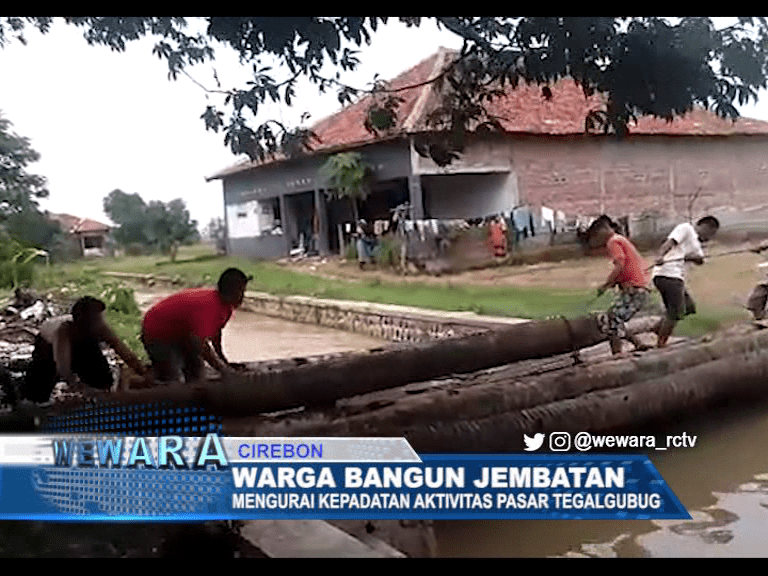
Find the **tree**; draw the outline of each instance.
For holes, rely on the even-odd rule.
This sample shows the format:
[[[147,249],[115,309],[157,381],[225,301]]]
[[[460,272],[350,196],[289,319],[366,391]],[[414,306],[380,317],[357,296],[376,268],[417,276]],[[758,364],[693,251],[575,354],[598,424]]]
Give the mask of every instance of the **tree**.
[[[0,225],[11,239],[24,249],[31,247],[50,250],[61,241],[63,234],[58,224],[49,220],[46,215],[41,212],[37,200],[48,196],[49,192],[46,187],[46,179],[41,176],[27,173],[28,165],[39,160],[40,156],[31,146],[29,139],[17,135],[11,131],[12,123],[0,115]]]
[[[190,219],[190,215],[183,200],[177,198],[166,204],[159,201],[151,201],[147,204],[138,194],[128,194],[116,188],[104,200],[104,209],[108,216],[119,226],[114,234],[117,241],[123,245],[134,244],[141,244],[171,256],[171,260],[175,261],[179,244],[193,243],[200,239],[196,221]]]
[[[365,199],[369,193],[371,173],[370,167],[363,162],[361,154],[354,152],[340,153],[330,156],[320,169],[320,175],[332,189],[334,194],[339,198],[345,198],[349,200],[354,220],[359,221],[359,213],[358,202]]]
[[[28,164],[38,161],[40,156],[30,145],[29,139],[17,135],[11,131],[11,122],[4,118],[0,112],[0,224],[4,223],[11,215],[26,212],[39,213],[37,200],[48,196],[45,177],[27,173]]]
[[[136,244],[148,245],[149,243],[145,230],[146,223],[145,219],[147,207],[142,198],[136,193],[128,194],[116,188],[104,198],[103,205],[104,211],[118,227],[114,232],[114,237],[117,242],[123,245]]]
[[[625,136],[633,119],[645,114],[670,120],[701,105],[728,119],[739,117],[733,102],[744,104],[757,98],[757,90],[766,87],[766,62],[768,58],[768,19],[741,17],[732,25],[718,30],[708,17],[682,17],[675,22],[659,17],[432,17],[438,26],[456,34],[464,41],[459,56],[427,82],[441,83],[441,105],[429,121],[436,132],[418,143],[417,151],[445,166],[462,152],[465,134],[472,129],[499,130],[499,120],[486,110],[487,103],[497,97],[506,84],[528,83],[542,85],[542,98],[552,97],[547,84],[567,76],[580,84],[586,97],[599,92],[606,96],[603,109],[595,110],[586,118],[585,129]],[[204,32],[187,34],[187,20],[177,17],[67,17],[62,20],[83,30],[86,41],[123,51],[127,43],[149,35],[157,39],[153,53],[167,62],[171,80],[188,74],[188,66],[213,60],[215,43],[234,48],[243,63],[253,66],[253,78],[245,88],[207,87],[196,80],[210,98],[221,97],[229,113],[226,119],[221,104],[209,104],[201,117],[207,129],[224,132],[224,142],[235,153],[259,160],[277,152],[296,154],[309,151],[317,137],[309,129],[287,127],[273,119],[254,126],[248,115],[256,115],[267,101],[292,103],[299,78],[306,78],[321,91],[336,89],[340,103],[345,105],[364,92],[374,94],[362,122],[375,135],[391,127],[398,114],[399,93],[375,78],[371,89],[363,90],[341,83],[339,71],[354,70],[359,63],[357,48],[368,43],[387,17],[205,17],[198,20]],[[30,24],[47,33],[52,17],[4,17],[0,19],[0,47],[13,38],[24,42],[24,28]],[[419,26],[427,18],[399,17],[408,26]],[[338,70],[330,77],[320,73],[328,62]]]
[[[204,231],[205,236],[216,244],[217,252],[220,254],[226,254],[226,239],[227,237],[225,224],[223,218],[212,218]]]
[[[154,246],[164,254],[170,254],[171,261],[175,261],[179,245],[199,241],[199,234],[196,221],[190,220],[190,216],[182,199],[176,199],[167,204],[156,201],[149,202],[146,212],[146,235],[150,244]]]

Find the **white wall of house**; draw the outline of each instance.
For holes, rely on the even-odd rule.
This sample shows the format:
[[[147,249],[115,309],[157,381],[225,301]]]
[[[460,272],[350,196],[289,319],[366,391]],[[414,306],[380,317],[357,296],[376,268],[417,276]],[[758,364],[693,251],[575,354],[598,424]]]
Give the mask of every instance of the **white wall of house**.
[[[229,238],[250,238],[271,232],[276,223],[273,208],[273,198],[262,201],[252,200],[236,204],[230,204],[226,205],[228,229]]]
[[[465,219],[489,216],[498,213],[510,212],[517,204],[517,187],[514,173],[474,174],[459,174],[428,176],[422,176],[422,185],[425,191],[425,204],[431,217],[439,219]]]
[[[243,238],[256,236],[260,234],[260,213],[257,201],[249,201],[244,203],[229,205],[227,207],[227,217],[229,236],[231,238]]]

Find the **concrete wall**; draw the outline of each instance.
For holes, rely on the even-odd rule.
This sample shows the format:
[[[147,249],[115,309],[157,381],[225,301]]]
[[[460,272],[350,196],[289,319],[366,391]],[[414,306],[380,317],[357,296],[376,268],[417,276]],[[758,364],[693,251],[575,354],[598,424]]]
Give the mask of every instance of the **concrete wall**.
[[[230,250],[232,254],[270,259],[287,255],[287,247],[276,254],[274,241],[271,237],[260,241],[253,241],[265,227],[265,223],[258,221],[258,201],[282,197],[286,200],[280,204],[282,230],[294,243],[298,241],[300,223],[297,219],[298,207],[296,195],[325,188],[326,184],[319,176],[319,170],[329,155],[321,155],[316,157],[308,157],[252,170],[248,172],[223,178],[223,191]],[[365,162],[371,166],[378,181],[407,178],[410,171],[410,153],[406,141],[394,141],[359,148]],[[330,233],[336,235],[334,226]],[[260,253],[262,245],[265,251]]]
[[[422,182],[425,198],[425,210],[428,217],[440,219],[466,219],[483,217],[498,213],[511,211],[516,206],[517,196],[513,175],[507,174],[462,174],[423,176]]]
[[[723,221],[725,229],[748,230],[757,233],[768,229],[768,138],[760,136],[702,137],[632,136],[622,141],[602,136],[574,136],[562,137],[519,135],[503,137],[495,136],[470,141],[461,159],[451,166],[442,168],[410,151],[406,142],[381,143],[361,148],[367,162],[373,164],[379,180],[407,177],[413,161],[413,175],[421,180],[428,217],[439,218],[472,218],[509,210],[516,205],[525,203],[534,207],[545,206],[571,217],[607,213],[615,217],[653,213],[658,215],[656,224],[636,223],[635,229],[666,228],[687,217],[689,202],[698,191],[691,216],[713,213]],[[323,185],[316,181],[317,172],[326,156],[277,165],[226,179],[224,186],[226,205],[242,204],[260,198],[294,193]],[[228,222],[235,235],[247,233]],[[282,222],[291,231],[292,222]]]
[[[278,259],[287,255],[287,246],[285,237],[282,235],[262,235],[262,236],[239,238],[229,238],[227,244],[228,253],[234,255],[257,259],[272,260]]]
[[[228,177],[223,180],[225,204],[237,204],[255,199],[266,198],[324,188],[325,184],[318,175],[318,171],[329,155],[320,155],[277,164],[256,169],[249,172]],[[363,156],[364,161],[371,165],[377,180],[386,180],[407,177],[410,167],[410,156],[406,142],[391,142],[362,147],[358,150]]]
[[[380,312],[363,309],[358,306],[347,306],[337,303],[318,299],[295,296],[282,297],[258,293],[248,293],[243,304],[244,308],[253,312],[296,322],[316,325],[358,333],[395,342],[419,342],[436,339],[474,334],[484,332],[498,325],[491,322],[479,322],[419,317],[414,314],[400,314],[392,312]]]

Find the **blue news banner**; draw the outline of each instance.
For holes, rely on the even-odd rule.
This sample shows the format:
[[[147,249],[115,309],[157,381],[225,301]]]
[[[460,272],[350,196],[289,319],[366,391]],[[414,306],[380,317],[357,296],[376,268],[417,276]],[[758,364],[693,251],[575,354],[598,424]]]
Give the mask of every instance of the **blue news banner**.
[[[435,520],[498,519],[691,519],[688,513],[648,459],[642,455],[416,454],[404,438],[234,438],[209,434],[204,437],[124,437],[52,435],[48,436],[0,436],[0,518],[69,521],[308,519],[431,519]]]

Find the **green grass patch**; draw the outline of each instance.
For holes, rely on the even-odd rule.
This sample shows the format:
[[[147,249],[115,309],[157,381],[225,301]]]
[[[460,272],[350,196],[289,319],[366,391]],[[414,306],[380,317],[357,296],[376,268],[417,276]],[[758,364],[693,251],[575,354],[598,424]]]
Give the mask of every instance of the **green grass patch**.
[[[404,283],[389,283],[376,278],[368,280],[352,280],[330,279],[294,271],[269,262],[254,262],[243,258],[200,255],[189,260],[164,263],[161,275],[177,279],[187,285],[215,284],[220,274],[228,267],[238,267],[255,277],[249,284],[249,290],[279,295],[302,295],[333,299],[376,302],[450,311],[472,311],[481,314],[537,319],[561,315],[568,317],[580,316],[588,312],[587,306],[593,298],[593,293],[573,290],[512,287],[476,287],[457,284],[443,285],[414,282]],[[50,276],[54,285],[75,281],[81,290],[98,288],[106,280],[100,273],[112,271],[145,274],[157,273],[159,257],[141,256],[76,263],[53,267]],[[592,302],[592,307],[609,306],[610,298],[605,295],[599,302]]]
[[[714,309],[710,308],[704,308],[697,311],[697,313],[682,320],[675,328],[675,334],[680,336],[697,337],[740,323],[744,322],[746,316],[735,311]]]
[[[179,253],[179,259],[172,264],[166,257],[145,256],[92,260],[54,266],[45,274],[38,275],[37,284],[48,289],[62,287],[69,290],[70,297],[86,294],[98,296],[111,286],[115,289],[121,283],[101,273],[111,271],[161,275],[177,279],[187,285],[213,285],[227,267],[237,267],[254,276],[248,290],[280,295],[301,295],[332,299],[374,302],[449,311],[470,311],[485,315],[538,319],[561,316],[572,318],[600,310],[607,310],[613,300],[610,292],[595,300],[593,292],[556,287],[467,286],[454,281],[443,284],[412,282],[388,282],[377,277],[361,280],[330,279],[294,271],[272,262],[256,262],[243,258],[217,256],[210,247],[184,247]],[[698,336],[744,319],[737,311],[705,308],[697,314],[682,321],[674,332],[679,335]],[[126,307],[116,306],[107,314],[116,324],[115,329],[135,351],[144,353],[137,339],[140,317],[126,302]],[[661,311],[658,294],[653,292],[653,306]]]

